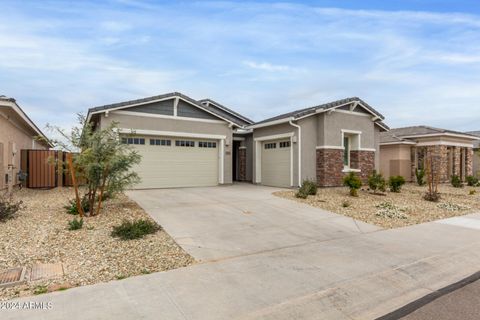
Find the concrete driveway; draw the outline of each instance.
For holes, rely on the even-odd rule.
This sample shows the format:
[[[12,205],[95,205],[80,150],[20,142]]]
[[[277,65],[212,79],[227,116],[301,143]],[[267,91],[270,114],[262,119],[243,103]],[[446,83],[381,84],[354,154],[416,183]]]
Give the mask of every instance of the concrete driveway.
[[[127,195],[141,206],[185,249],[198,261],[209,261],[241,256],[311,243],[349,237],[379,230],[380,228],[339,215],[277,197],[271,194],[279,189],[248,184],[236,184],[232,186],[205,188],[166,189],[129,191]]]
[[[394,230],[380,230],[344,217],[270,196],[274,189],[241,184],[229,187],[144,191],[137,191],[129,193],[153,216],[190,252],[203,262],[185,268],[72,289],[66,291],[15,300],[20,306],[26,302],[44,303],[51,302],[52,310],[0,310],[0,319],[267,319],[372,319],[381,316],[476,272],[480,263],[480,215],[476,214]]]

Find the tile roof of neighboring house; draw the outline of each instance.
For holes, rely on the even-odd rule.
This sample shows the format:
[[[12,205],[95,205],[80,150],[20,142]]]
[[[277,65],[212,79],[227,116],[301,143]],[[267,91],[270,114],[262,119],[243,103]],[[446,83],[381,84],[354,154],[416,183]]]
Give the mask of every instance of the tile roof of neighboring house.
[[[448,134],[462,135],[466,137],[477,138],[477,137],[471,134],[445,129],[427,126],[413,126],[409,127],[397,128],[390,129],[390,131],[381,133],[380,138],[380,142],[383,143],[405,142],[412,141],[407,137],[419,137],[427,135]]]
[[[227,115],[228,113],[230,114],[241,120],[244,124],[245,125],[254,123],[254,121],[244,116],[243,116],[236,112],[213,100],[208,98],[206,99],[202,99],[198,101],[204,105],[208,105],[212,104],[219,108],[218,109],[226,111]]]
[[[358,97],[352,97],[335,101],[315,106],[298,110],[283,114],[270,118],[261,121],[254,124],[259,124],[273,121],[287,118],[291,117],[295,118],[299,118],[317,112],[317,110],[326,110],[334,108],[350,103],[355,102],[359,102],[363,106],[382,120],[384,119],[384,116]],[[380,122],[384,127],[389,128],[385,124]]]
[[[479,137],[480,137],[480,131],[471,131],[469,132],[465,132],[468,134],[473,135]],[[480,148],[480,140],[479,142],[478,140],[474,142],[474,147],[476,148]]]
[[[18,104],[14,98],[11,98],[4,95],[0,95],[0,102],[4,101],[6,103],[4,106],[12,108],[16,113],[20,115],[27,124],[29,126],[35,131],[38,135],[48,146],[53,147],[52,143],[46,136],[36,125],[28,116]],[[2,106],[1,103],[0,106]]]
[[[88,115],[101,111],[130,106],[136,104],[146,103],[157,100],[172,97],[179,97],[199,107],[207,110],[222,118],[234,123],[240,126],[247,124],[244,119],[248,119],[239,115],[231,110],[211,100],[209,100],[220,107],[214,106],[211,104],[202,104],[201,101],[207,101],[206,99],[198,101],[191,98],[181,93],[177,92],[170,93],[154,96],[144,98],[106,105],[96,107],[88,109]]]

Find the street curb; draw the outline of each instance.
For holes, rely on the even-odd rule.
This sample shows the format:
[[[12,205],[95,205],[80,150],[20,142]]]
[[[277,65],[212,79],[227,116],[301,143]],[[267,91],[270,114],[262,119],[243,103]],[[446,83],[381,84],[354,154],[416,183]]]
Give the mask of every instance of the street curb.
[[[470,276],[450,285],[435,291],[400,308],[376,319],[377,320],[395,320],[400,319],[422,307],[443,296],[447,294],[455,291],[459,289],[480,279],[480,271],[475,273]]]

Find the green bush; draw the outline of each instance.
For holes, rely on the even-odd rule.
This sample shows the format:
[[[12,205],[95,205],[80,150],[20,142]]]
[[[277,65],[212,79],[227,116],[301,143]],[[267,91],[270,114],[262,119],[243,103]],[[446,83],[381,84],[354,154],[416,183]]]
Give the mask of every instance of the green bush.
[[[68,229],[72,231],[75,230],[81,229],[83,226],[83,219],[77,220],[75,217],[74,219],[68,222],[69,227]]]
[[[295,195],[296,198],[305,199],[308,197],[308,194],[301,190],[299,190]]]
[[[468,186],[478,186],[479,184],[479,179],[473,176],[467,176],[466,179]]]
[[[401,191],[401,188],[405,183],[406,182],[403,176],[391,176],[388,183],[390,188],[390,191],[398,193]]]
[[[463,186],[463,184],[459,176],[457,175],[452,175],[451,180],[451,185],[456,188],[462,188]]]
[[[469,191],[469,195],[475,195],[476,194],[476,190],[474,189],[473,189]]]
[[[343,200],[342,203],[342,207],[345,208],[350,207],[351,203],[347,200]]]
[[[132,222],[128,221],[124,221],[121,225],[113,227],[113,230],[111,234],[113,237],[117,237],[123,240],[127,240],[138,239],[144,237],[145,235],[154,233],[161,229],[159,225],[149,220],[139,220]]]
[[[69,200],[68,204],[64,206],[65,209],[68,214],[76,215],[80,214],[79,213],[77,206],[76,199],[72,199],[70,200]],[[81,205],[85,213],[89,212],[90,206],[90,204],[87,197],[85,195],[81,200]]]
[[[358,189],[360,189],[362,185],[362,181],[360,179],[354,172],[350,172],[349,174],[344,177],[343,182],[345,186],[349,187],[350,191],[350,195],[356,197],[358,196]]]
[[[385,192],[386,190],[386,182],[382,174],[378,173],[377,173],[375,169],[372,174],[369,176],[368,181],[369,188],[376,194],[377,190],[381,192]]]
[[[9,219],[14,218],[15,215],[20,208],[22,203],[21,201],[17,202],[15,202],[12,198],[8,198],[0,197],[0,222],[3,222]]]
[[[425,180],[424,179],[425,175],[425,171],[424,169],[420,169],[416,168],[415,171],[416,181],[419,186],[422,186],[426,184]]]
[[[316,195],[318,190],[317,186],[315,182],[310,180],[304,180],[299,190],[299,191],[308,195]]]

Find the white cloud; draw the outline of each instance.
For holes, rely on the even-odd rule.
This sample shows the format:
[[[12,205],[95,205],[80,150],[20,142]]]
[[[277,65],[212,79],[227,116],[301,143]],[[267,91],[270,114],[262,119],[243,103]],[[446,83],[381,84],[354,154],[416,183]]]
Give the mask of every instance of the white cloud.
[[[258,63],[253,61],[244,61],[243,64],[253,69],[261,70],[271,72],[276,72],[289,71],[293,70],[292,68],[286,65],[276,65],[265,62]]]

